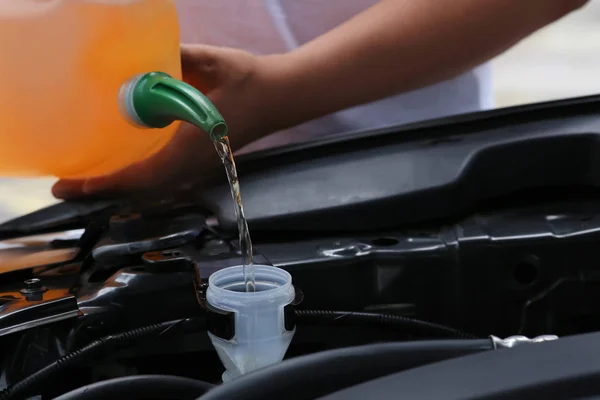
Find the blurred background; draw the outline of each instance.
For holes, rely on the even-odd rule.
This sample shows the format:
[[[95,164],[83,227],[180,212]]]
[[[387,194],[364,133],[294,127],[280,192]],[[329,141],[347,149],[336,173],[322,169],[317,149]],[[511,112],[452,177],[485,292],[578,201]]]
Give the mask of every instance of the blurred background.
[[[496,106],[500,107],[593,94],[600,94],[600,0],[590,2],[585,8],[542,30],[525,40],[509,51],[494,60],[494,90]],[[42,208],[55,202],[50,193],[50,188],[55,179],[0,179],[0,222]]]

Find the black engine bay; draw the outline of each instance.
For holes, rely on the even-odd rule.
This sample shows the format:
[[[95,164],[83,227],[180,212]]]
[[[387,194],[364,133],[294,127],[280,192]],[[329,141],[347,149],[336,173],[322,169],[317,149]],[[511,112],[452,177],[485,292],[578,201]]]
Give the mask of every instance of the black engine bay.
[[[0,344],[3,366],[1,400],[41,396],[45,398],[148,398],[117,386],[87,387],[117,380],[132,390],[139,384],[158,398],[195,398],[206,391],[203,399],[321,398],[390,398],[404,392],[407,398],[579,398],[599,394],[600,357],[595,349],[600,343],[599,261],[600,217],[600,146],[600,96],[474,114],[377,131],[362,132],[240,157],[238,163],[244,203],[255,248],[255,263],[282,268],[290,273],[298,296],[285,319],[297,330],[284,362],[219,385],[223,367],[205,332],[236,337],[228,316],[211,313],[202,302],[209,275],[226,267],[242,264],[230,194],[225,184],[200,195],[138,204],[108,201],[62,203],[0,225]]]

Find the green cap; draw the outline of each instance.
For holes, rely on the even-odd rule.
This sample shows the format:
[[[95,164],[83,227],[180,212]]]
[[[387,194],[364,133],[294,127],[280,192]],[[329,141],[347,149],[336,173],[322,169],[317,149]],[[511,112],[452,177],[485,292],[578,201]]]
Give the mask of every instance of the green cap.
[[[215,142],[227,136],[228,129],[223,117],[209,99],[192,86],[161,72],[151,72],[137,77],[122,87],[120,95],[120,103],[123,113],[138,125],[150,128],[163,128],[178,120],[185,121],[196,126],[209,134],[210,138]]]

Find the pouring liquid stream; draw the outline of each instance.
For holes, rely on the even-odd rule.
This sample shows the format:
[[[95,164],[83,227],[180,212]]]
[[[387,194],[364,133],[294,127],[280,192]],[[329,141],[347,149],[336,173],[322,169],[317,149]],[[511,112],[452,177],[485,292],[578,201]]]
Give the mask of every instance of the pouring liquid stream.
[[[237,172],[233,155],[229,141],[229,138],[226,136],[219,141],[214,142],[215,148],[225,168],[234,204],[239,234],[239,246],[243,259],[244,264],[243,267],[244,281],[246,292],[255,292],[255,277],[253,263],[253,249],[248,227],[243,208]]]

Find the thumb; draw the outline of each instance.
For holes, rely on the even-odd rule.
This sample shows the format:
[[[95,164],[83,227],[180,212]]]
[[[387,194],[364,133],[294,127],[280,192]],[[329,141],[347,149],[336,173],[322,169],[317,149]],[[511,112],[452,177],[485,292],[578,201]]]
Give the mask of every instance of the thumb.
[[[181,45],[181,61],[184,80],[201,91],[205,92],[205,94],[219,86],[223,80],[224,76],[224,63],[222,52],[218,47],[202,45]]]
[[[181,44],[180,49],[182,65],[184,68],[191,67],[203,64],[213,64],[217,61],[224,50],[223,47],[198,44]]]

